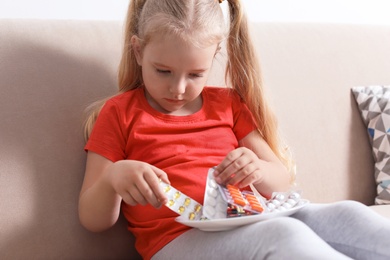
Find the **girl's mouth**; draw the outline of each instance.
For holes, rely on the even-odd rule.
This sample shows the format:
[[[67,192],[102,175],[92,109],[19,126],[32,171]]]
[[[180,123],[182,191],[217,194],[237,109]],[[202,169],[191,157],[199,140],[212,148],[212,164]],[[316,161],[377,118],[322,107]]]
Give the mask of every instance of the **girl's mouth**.
[[[181,100],[175,99],[164,99],[168,102],[174,104],[180,104],[184,102],[184,101],[182,98]]]

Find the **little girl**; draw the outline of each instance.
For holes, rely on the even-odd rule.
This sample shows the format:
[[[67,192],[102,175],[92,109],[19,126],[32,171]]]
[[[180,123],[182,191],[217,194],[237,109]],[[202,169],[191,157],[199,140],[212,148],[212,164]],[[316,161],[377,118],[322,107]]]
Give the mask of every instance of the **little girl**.
[[[202,202],[208,169],[216,165],[215,180],[221,184],[232,184],[242,188],[252,186],[265,197],[270,197],[273,192],[288,190],[293,180],[289,160],[278,139],[275,120],[264,99],[258,63],[248,32],[247,22],[240,0],[229,0],[229,21],[227,27],[220,5],[220,0],[132,0],[129,7],[124,48],[119,71],[119,93],[93,106],[86,124],[86,149],[88,153],[84,182],[80,193],[79,212],[81,223],[90,231],[102,231],[114,225],[121,211],[129,222],[129,230],[136,236],[136,248],[144,259],[347,259],[384,259],[390,257],[387,246],[390,240],[390,222],[356,202],[342,202],[329,205],[308,205],[291,217],[281,217],[222,232],[205,232],[185,226],[175,221],[176,214],[163,205],[168,201],[159,184],[160,179],[170,184],[197,201]],[[225,39],[227,49],[226,88],[209,87],[205,85],[215,57]]]

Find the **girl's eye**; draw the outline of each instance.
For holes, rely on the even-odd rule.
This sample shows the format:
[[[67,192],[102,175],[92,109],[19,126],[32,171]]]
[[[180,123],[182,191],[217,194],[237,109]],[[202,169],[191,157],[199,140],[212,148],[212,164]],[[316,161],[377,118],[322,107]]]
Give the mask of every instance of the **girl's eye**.
[[[204,77],[203,76],[203,74],[197,73],[191,73],[190,76],[196,78]]]
[[[171,73],[169,72],[171,71],[167,70],[156,69],[157,72],[162,74],[166,74]]]
[[[189,76],[193,78],[199,78],[203,77],[203,74],[201,73],[190,73]],[[171,72],[170,70],[156,69],[157,73],[164,74],[170,74]]]

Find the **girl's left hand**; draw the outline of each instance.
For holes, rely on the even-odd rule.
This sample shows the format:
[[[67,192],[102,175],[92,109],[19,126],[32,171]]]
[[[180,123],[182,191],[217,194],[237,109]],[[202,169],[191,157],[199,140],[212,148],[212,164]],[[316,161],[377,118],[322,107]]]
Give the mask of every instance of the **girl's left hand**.
[[[268,162],[262,160],[251,150],[245,147],[239,147],[229,153],[221,163],[215,168],[214,175],[216,181],[220,184],[230,184],[235,185],[240,188],[246,187],[251,184],[257,184],[261,183],[264,179],[264,172],[265,174],[264,168],[268,168],[267,167]]]

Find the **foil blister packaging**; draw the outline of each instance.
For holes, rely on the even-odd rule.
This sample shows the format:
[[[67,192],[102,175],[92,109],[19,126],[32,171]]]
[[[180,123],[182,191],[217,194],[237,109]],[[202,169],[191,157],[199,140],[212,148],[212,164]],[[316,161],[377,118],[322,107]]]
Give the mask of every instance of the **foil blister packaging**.
[[[178,214],[183,218],[190,220],[200,220],[202,217],[202,204],[196,201],[175,188],[168,184],[160,180],[160,185],[162,188],[168,199],[168,202],[164,205]]]
[[[203,205],[170,185],[161,181],[160,184],[169,201],[164,205],[181,216],[182,220],[207,220],[220,219],[260,214],[266,214],[288,210],[308,202],[305,200],[301,200],[301,191],[274,192],[268,201],[256,191],[241,190],[232,185],[228,185],[224,186],[217,183],[214,178],[214,168],[209,168],[204,196],[204,201]]]
[[[267,210],[265,202],[263,198],[252,192],[247,190],[242,191],[233,185],[227,185],[225,186],[217,184],[214,178],[214,168],[209,169],[205,192],[203,215],[209,219],[216,219],[236,217],[260,214],[261,213]]]
[[[302,200],[301,199],[301,192],[299,191],[289,191],[287,192],[277,192],[273,193],[271,199],[269,199],[266,203],[267,207],[270,212],[278,212],[290,209],[294,207],[300,206],[304,203],[308,203],[306,201]]]

